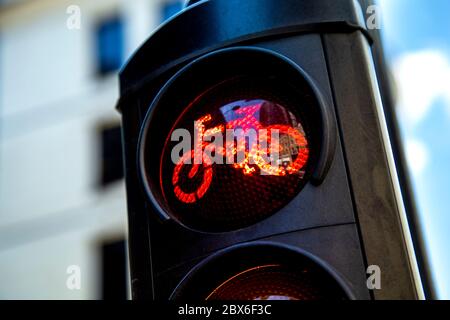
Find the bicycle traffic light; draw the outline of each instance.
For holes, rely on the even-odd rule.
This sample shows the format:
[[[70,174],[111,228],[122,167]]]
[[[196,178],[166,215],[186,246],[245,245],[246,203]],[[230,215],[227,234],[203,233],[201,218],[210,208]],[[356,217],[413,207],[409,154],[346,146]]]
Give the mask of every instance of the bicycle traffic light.
[[[197,1],[159,28],[135,54],[120,74],[121,94],[119,108],[122,114],[129,220],[129,243],[133,297],[137,299],[226,300],[402,299],[422,298],[423,293],[393,160],[371,52],[371,38],[366,29],[361,7],[357,1],[303,0],[212,0]],[[367,286],[367,268],[373,264],[381,269],[382,287],[373,292]]]

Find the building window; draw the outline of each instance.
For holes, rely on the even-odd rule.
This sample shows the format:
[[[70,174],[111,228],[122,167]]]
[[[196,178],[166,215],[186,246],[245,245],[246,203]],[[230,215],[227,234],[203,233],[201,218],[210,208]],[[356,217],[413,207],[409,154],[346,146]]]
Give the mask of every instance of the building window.
[[[118,301],[127,299],[127,290],[126,243],[123,239],[119,241],[102,243],[101,248],[101,278],[102,280],[101,289],[102,300],[113,300]]]
[[[164,21],[170,18],[174,15],[176,14],[184,8],[184,1],[181,1],[178,0],[174,1],[169,1],[165,3],[162,4],[162,21]]]
[[[120,180],[124,177],[123,168],[122,143],[121,136],[121,129],[120,125],[116,125],[112,126],[105,126],[100,128],[101,151],[100,186],[106,186],[113,182]]]
[[[97,73],[102,76],[118,70],[122,65],[124,58],[124,26],[121,17],[117,16],[113,16],[103,20],[99,23],[96,29],[96,39],[97,61]]]

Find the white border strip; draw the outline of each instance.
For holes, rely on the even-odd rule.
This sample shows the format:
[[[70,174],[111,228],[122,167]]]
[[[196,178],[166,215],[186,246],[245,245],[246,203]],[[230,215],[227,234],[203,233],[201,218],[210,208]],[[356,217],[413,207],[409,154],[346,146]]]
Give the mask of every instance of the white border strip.
[[[417,295],[420,300],[425,300],[425,296],[416,256],[410,231],[402,194],[401,190],[394,158],[386,120],[382,101],[379,86],[377,80],[373,57],[367,42],[363,41],[365,49],[365,54],[368,65],[371,82],[375,96],[376,109],[382,135],[383,143],[387,158],[392,183],[394,190],[396,203],[401,222],[403,237],[405,242],[410,265],[413,276],[416,289]]]

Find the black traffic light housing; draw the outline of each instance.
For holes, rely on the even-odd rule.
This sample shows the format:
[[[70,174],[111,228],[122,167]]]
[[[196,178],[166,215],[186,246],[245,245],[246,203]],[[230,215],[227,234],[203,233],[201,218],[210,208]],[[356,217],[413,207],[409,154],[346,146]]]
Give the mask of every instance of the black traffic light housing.
[[[296,266],[297,270],[309,270],[312,279],[294,277],[301,288],[307,280],[308,287],[317,289],[314,293],[301,291],[299,297],[323,298],[323,292],[335,292],[336,299],[415,299],[424,297],[391,149],[371,51],[372,38],[366,28],[361,7],[355,0],[306,0],[212,0],[197,2],[160,27],[136,53],[120,74],[121,95],[119,107],[123,117],[123,132],[129,219],[129,242],[132,292],[135,299],[173,299],[204,300],[235,275],[262,266]],[[222,81],[242,74],[246,76],[267,77],[296,88],[308,102],[310,110],[303,115],[308,124],[312,151],[305,181],[297,193],[275,211],[249,224],[221,229],[198,223],[189,225],[180,219],[180,209],[172,203],[178,199],[164,196],[164,186],[171,183],[160,171],[164,145],[180,115],[199,92]],[[381,268],[382,288],[374,291],[368,290],[366,269],[372,264]],[[214,207],[202,206],[186,212],[192,215],[201,210],[214,213]],[[240,192],[251,192],[251,185],[243,184]],[[236,298],[249,297],[244,293]],[[217,294],[218,298],[231,297]]]

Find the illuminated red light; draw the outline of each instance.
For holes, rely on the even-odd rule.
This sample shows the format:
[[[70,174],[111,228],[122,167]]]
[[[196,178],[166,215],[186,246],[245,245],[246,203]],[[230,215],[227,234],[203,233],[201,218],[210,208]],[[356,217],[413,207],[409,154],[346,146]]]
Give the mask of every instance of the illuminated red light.
[[[265,127],[256,119],[255,115],[261,108],[261,104],[258,104],[250,106],[244,107],[234,112],[242,117],[227,123],[226,128],[231,130],[240,129],[245,131],[250,129],[257,130],[266,129],[268,132],[264,138],[268,146],[269,144],[279,152],[284,151],[279,141],[270,141],[270,132],[275,130],[278,134],[290,137],[299,149],[299,153],[294,161],[285,167],[271,164],[262,157],[262,153],[267,153],[267,150],[261,150],[259,144],[253,143],[248,146],[242,145],[239,147],[243,150],[238,150],[239,146],[233,146],[230,152],[234,155],[241,151],[245,154],[244,161],[232,165],[236,169],[241,169],[245,175],[256,174],[255,167],[249,166],[252,159],[256,166],[263,172],[268,175],[279,176],[283,176],[287,174],[296,174],[305,166],[308,160],[309,152],[305,136],[296,129],[286,125],[273,125]],[[202,198],[210,187],[213,176],[212,160],[203,152],[208,147],[208,143],[203,141],[203,137],[225,132],[225,126],[221,125],[205,130],[205,124],[213,119],[209,114],[202,117],[195,122],[196,128],[200,135],[200,144],[193,150],[184,154],[180,159],[174,169],[172,178],[175,194],[179,200],[185,203],[193,203]],[[198,172],[201,165],[204,171],[203,178],[197,189],[189,193],[183,192],[180,184],[180,173],[182,168],[186,163],[193,164],[188,174],[188,179],[193,179]],[[211,150],[225,157],[226,153],[224,147],[219,147]],[[195,164],[195,158],[203,164]]]
[[[163,195],[170,210],[180,222],[195,229],[214,230],[227,230],[238,229],[264,219],[287,204],[304,186],[311,158],[311,147],[302,114],[302,99],[281,89],[277,94],[279,84],[260,79],[254,80],[240,78],[227,81],[207,91],[186,105],[186,109],[176,121],[166,140],[161,161],[160,178]],[[173,132],[180,129],[191,133],[191,150],[183,150],[176,161],[172,159],[172,151],[176,145],[171,139]],[[233,137],[230,142],[230,131]],[[220,142],[215,141],[220,136]]]
[[[187,153],[181,158],[179,162],[174,169],[172,180],[174,187],[174,192],[176,196],[181,202],[188,203],[193,203],[204,196],[210,185],[212,180],[213,174],[213,170],[211,166],[211,162],[205,157],[205,161],[202,165],[196,164],[193,165],[188,174],[188,178],[193,179],[198,172],[200,166],[203,166],[204,173],[202,182],[197,189],[192,192],[184,192],[179,185],[180,177],[180,173],[185,161],[188,159],[186,158],[192,159],[195,157],[195,153],[193,150],[191,153]]]

